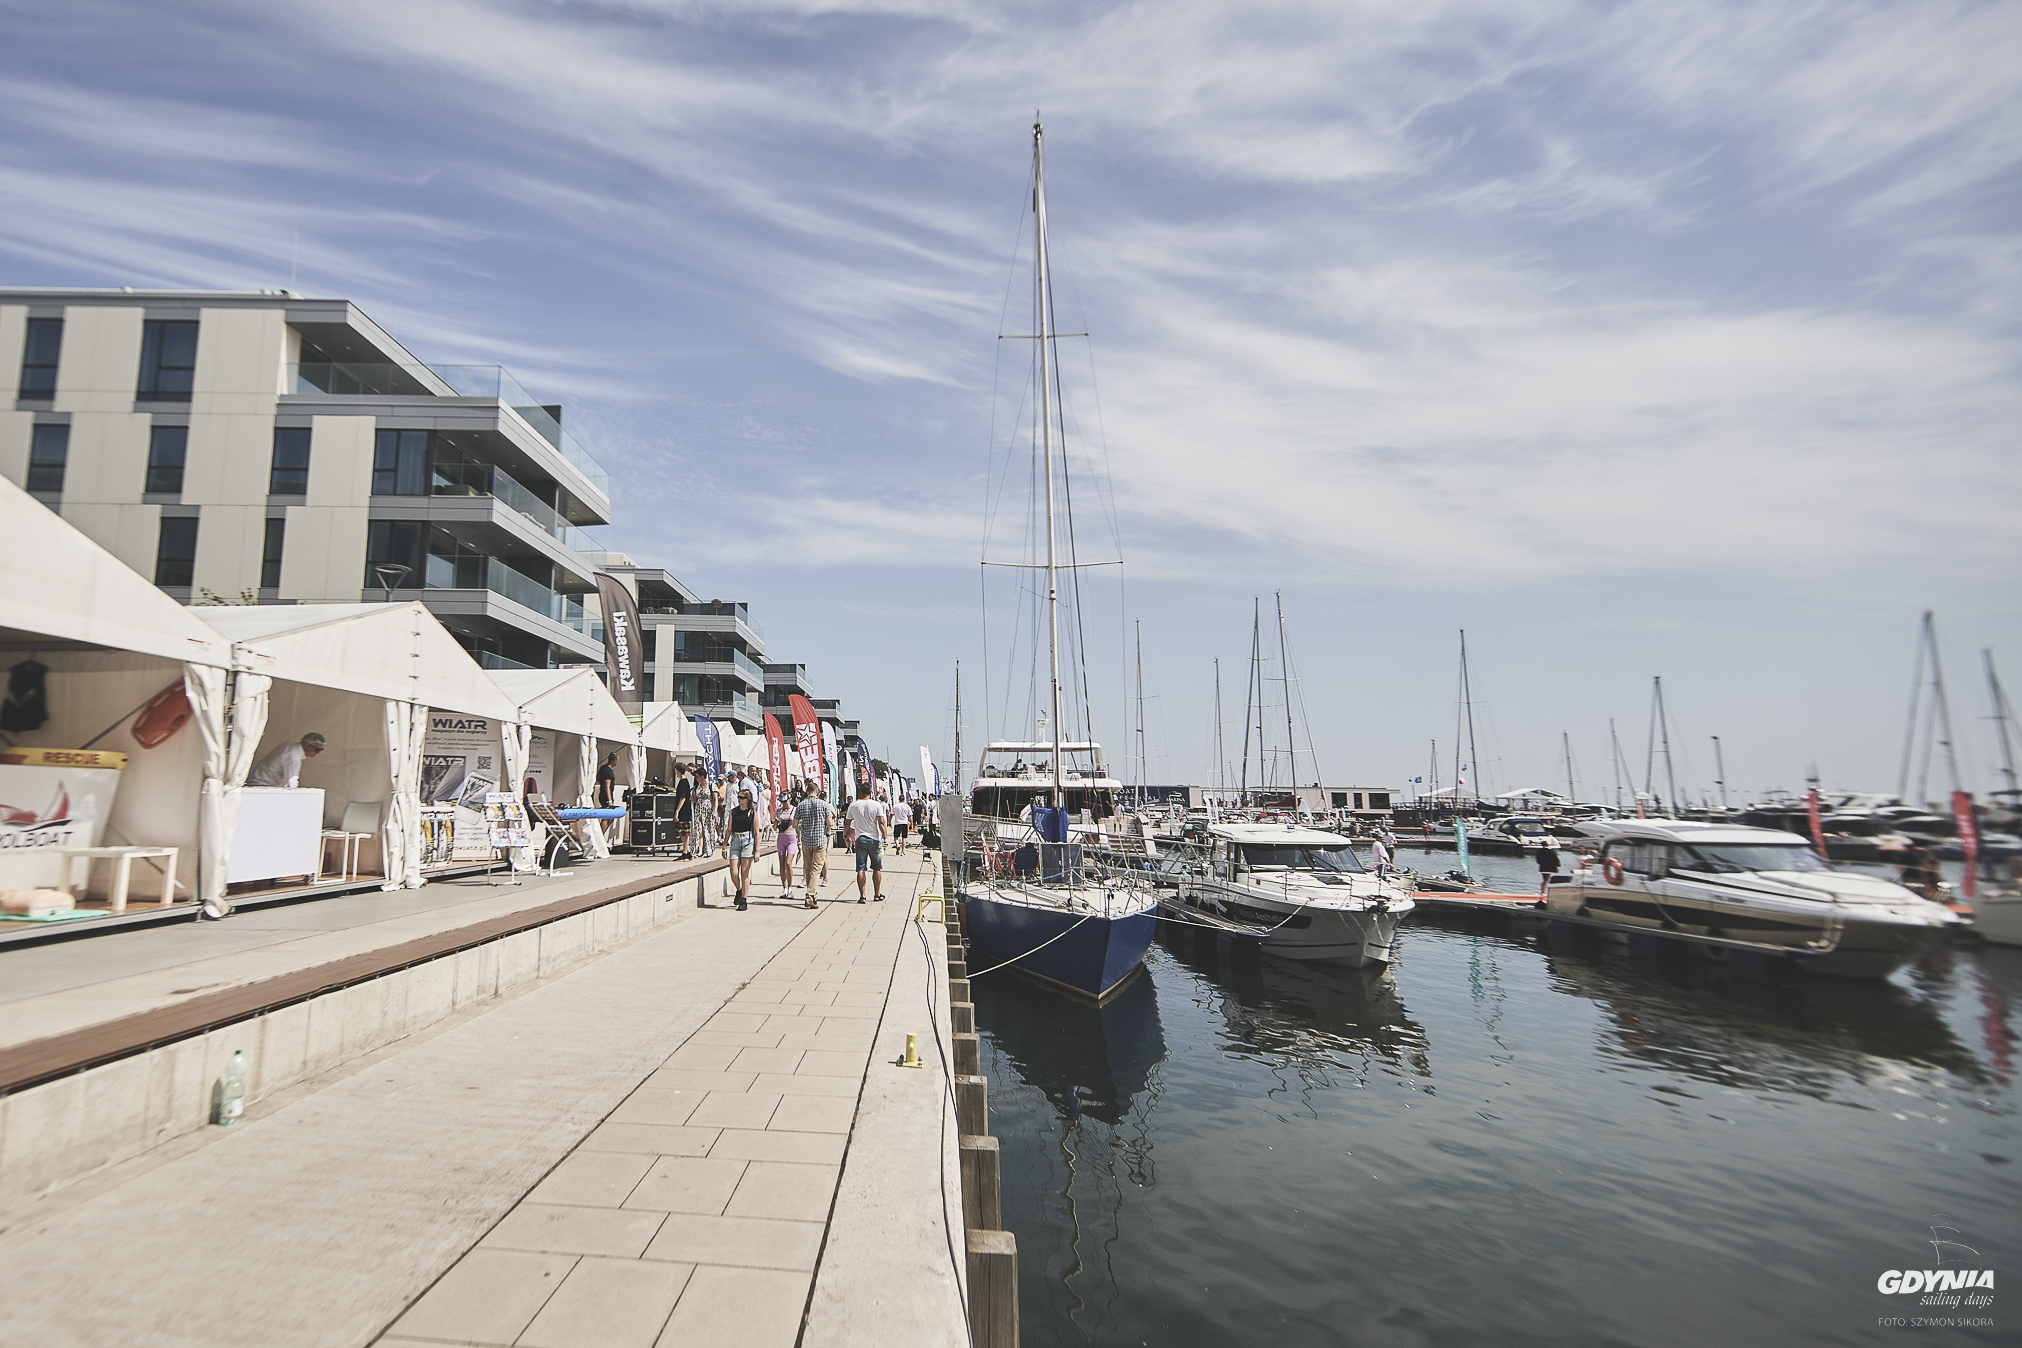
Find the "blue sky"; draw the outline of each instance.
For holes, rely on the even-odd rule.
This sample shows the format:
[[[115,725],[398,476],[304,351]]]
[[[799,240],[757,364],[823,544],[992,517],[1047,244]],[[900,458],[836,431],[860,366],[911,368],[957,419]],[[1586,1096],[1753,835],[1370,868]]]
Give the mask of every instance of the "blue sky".
[[[13,284],[261,288],[349,296],[429,361],[503,363],[552,400],[620,483],[612,544],[760,611],[773,659],[798,659],[905,762],[922,741],[948,754],[953,660],[963,658],[970,741],[1018,724],[1030,675],[1000,624],[989,640],[993,713],[984,720],[978,574],[986,481],[1006,464],[1025,366],[996,336],[1025,330],[1021,244],[1033,109],[1043,110],[1063,320],[1094,335],[1065,352],[1085,558],[1123,550],[1125,584],[1090,573],[1089,643],[1098,732],[1123,756],[1127,623],[1143,630],[1152,778],[1198,781],[1207,771],[1213,657],[1240,689],[1253,596],[1283,591],[1323,775],[1392,785],[1422,773],[1430,738],[1452,747],[1456,629],[1468,629],[1490,788],[1560,779],[1560,733],[1570,733],[1583,795],[1609,781],[1608,716],[1641,774],[1650,676],[1663,674],[1688,784],[1711,787],[1710,735],[1721,735],[1735,788],[1799,787],[1810,764],[1844,788],[1893,790],[1918,612],[1938,609],[1970,787],[1996,786],[1979,650],[2022,685],[2016,365],[2022,10],[2003,4],[1392,3],[1123,5],[556,3],[2,4],[0,275]]]

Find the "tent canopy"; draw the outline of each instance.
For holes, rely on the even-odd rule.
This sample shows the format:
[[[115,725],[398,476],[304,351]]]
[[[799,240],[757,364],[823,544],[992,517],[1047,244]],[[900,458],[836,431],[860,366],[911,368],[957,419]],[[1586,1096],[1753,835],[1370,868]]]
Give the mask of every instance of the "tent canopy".
[[[409,602],[396,604],[329,604],[262,606],[224,606],[193,610],[238,648],[241,667],[279,679],[501,720],[515,719],[515,706],[424,605]]]
[[[691,719],[676,702],[650,702],[645,705],[641,735],[647,747],[683,756],[701,757],[702,749]]]
[[[536,727],[626,743],[637,743],[640,735],[591,666],[569,669],[495,671],[490,676],[506,698]]]
[[[1524,798],[1546,798],[1554,800],[1565,800],[1569,798],[1544,787],[1528,787],[1497,794],[1493,799],[1500,800],[1510,800]]]
[[[63,642],[134,652],[182,662],[229,668],[230,645],[195,615],[11,481],[0,479],[0,517],[9,555],[17,560],[16,582],[0,590],[0,626],[47,648]],[[0,634],[10,644],[24,644],[5,633]]]

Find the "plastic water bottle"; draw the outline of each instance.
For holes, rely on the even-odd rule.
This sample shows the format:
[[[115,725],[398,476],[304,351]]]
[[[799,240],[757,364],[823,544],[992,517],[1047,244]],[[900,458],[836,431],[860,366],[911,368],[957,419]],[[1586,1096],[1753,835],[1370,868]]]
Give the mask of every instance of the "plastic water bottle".
[[[233,1125],[238,1121],[243,1111],[246,1086],[246,1066],[243,1051],[235,1049],[226,1069],[218,1119],[222,1125]]]

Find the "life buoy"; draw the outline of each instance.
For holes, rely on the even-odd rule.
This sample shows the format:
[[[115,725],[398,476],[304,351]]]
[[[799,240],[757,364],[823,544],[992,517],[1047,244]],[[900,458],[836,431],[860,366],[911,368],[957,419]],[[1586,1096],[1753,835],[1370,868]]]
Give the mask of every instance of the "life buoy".
[[[1618,886],[1624,883],[1624,871],[1620,861],[1611,856],[1605,859],[1602,864],[1603,875],[1610,884]]]

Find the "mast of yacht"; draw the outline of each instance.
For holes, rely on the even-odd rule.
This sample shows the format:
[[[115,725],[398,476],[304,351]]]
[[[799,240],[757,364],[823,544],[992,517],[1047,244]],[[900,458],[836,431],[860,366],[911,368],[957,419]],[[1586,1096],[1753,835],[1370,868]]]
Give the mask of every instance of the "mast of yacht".
[[[1213,730],[1213,767],[1216,797],[1225,794],[1225,751],[1223,739],[1222,694],[1219,666],[1219,657],[1213,659],[1215,696],[1215,706]]]
[[[1983,648],[1983,658],[2002,761],[2001,771],[2006,783],[2006,793],[2013,805],[2017,794],[2017,779],[2008,723],[2012,714],[2002,686],[1996,672],[1990,649]]]
[[[1562,738],[1567,776],[1568,792],[1568,803],[1576,803],[1577,792],[1575,786],[1569,732],[1562,731]]]
[[[959,799],[961,795],[962,765],[962,734],[960,664],[959,659],[955,663],[955,725],[954,748],[954,791]]]
[[[1058,571],[1055,522],[1055,489],[1053,469],[1053,411],[1051,397],[1051,366],[1054,336],[1043,171],[1043,127],[1038,121],[1033,126],[1034,153],[1035,277],[1038,317],[1039,383],[1046,518],[1046,568],[1052,747],[1051,770],[1051,805],[1056,810],[1064,807],[1061,725],[1061,689],[1058,641]]]
[[[1728,807],[1728,800],[1724,770],[1724,762],[1720,740],[1719,736],[1712,736],[1712,741],[1716,758],[1717,787],[1719,787],[1721,807],[1724,812]]]
[[[1279,630],[1281,661],[1281,678],[1285,699],[1285,710],[1287,725],[1287,756],[1288,784],[1293,790],[1296,809],[1298,783],[1297,779],[1289,661],[1282,598],[1282,591],[1274,592]]]
[[[1142,668],[1141,620],[1134,620],[1136,643],[1136,705],[1137,715],[1136,738],[1137,758],[1136,803],[1139,809],[1144,807],[1143,791],[1146,768],[1146,754]]]
[[[1464,629],[1460,629],[1460,695],[1464,713],[1468,755],[1467,769],[1476,774],[1476,801],[1481,801],[1481,771],[1476,742],[1472,710],[1471,683]],[[1459,728],[1457,724],[1456,742],[1455,805],[1459,809],[1461,787],[1466,780],[1460,757]]]
[[[1616,726],[1615,718],[1610,717],[1609,722],[1615,784],[1615,808],[1620,811],[1623,780],[1623,757]],[[1640,799],[1637,803],[1638,817],[1642,815]]]
[[[1650,792],[1655,757],[1660,750],[1666,762],[1667,776],[1667,795],[1666,812],[1668,817],[1677,817],[1677,800],[1672,752],[1668,739],[1668,720],[1664,704],[1660,676],[1653,676],[1653,697],[1651,715],[1651,735],[1646,763],[1645,793]]]

